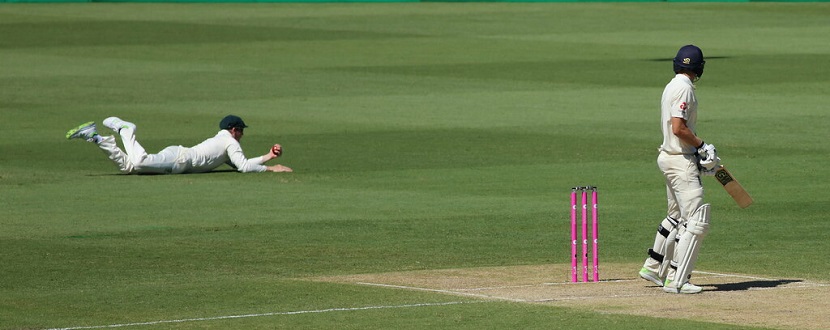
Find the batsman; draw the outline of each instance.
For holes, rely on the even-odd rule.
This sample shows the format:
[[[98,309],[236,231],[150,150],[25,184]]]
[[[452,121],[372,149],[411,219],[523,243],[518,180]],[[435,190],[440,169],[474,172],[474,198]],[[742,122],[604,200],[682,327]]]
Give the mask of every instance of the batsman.
[[[720,160],[713,145],[705,142],[695,133],[698,113],[698,102],[695,92],[695,83],[702,77],[705,62],[701,49],[693,45],[687,45],[680,48],[673,60],[675,76],[666,86],[663,92],[661,102],[661,125],[663,140],[656,163],[664,175],[667,195],[667,215],[659,225],[653,246],[648,252],[648,257],[639,273],[640,277],[661,286],[665,292],[673,293],[692,294],[701,292],[702,288],[689,282],[697,257],[700,245],[709,230],[710,218],[710,205],[703,203],[704,192],[701,181],[701,174],[712,175],[719,165]]]

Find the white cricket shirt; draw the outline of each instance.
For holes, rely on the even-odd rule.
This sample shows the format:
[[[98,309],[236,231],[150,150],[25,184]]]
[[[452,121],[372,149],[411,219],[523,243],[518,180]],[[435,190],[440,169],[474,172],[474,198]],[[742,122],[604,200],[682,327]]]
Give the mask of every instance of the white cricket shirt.
[[[661,102],[661,125],[663,136],[663,142],[660,149],[669,154],[694,154],[696,151],[696,146],[689,145],[682,141],[672,132],[671,117],[685,118],[687,127],[696,133],[696,124],[698,103],[695,94],[695,88],[693,82],[685,75],[681,74],[677,74],[666,86],[663,92]]]
[[[266,166],[261,165],[263,162],[262,156],[254,158],[248,159],[244,156],[242,149],[238,141],[234,139],[230,132],[226,130],[220,130],[215,136],[204,141],[195,146],[189,148],[186,157],[190,159],[191,167],[188,172],[208,172],[224,164],[230,165],[234,167],[240,172],[262,172],[266,171]]]

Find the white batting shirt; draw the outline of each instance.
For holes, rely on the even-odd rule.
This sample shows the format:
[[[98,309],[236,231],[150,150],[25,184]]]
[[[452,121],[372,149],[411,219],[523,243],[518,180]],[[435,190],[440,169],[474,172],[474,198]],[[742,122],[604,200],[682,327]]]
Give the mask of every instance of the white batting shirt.
[[[663,142],[660,148],[663,152],[670,154],[694,154],[696,151],[696,147],[685,143],[681,139],[672,133],[671,117],[681,118],[685,119],[687,127],[691,130],[696,133],[696,124],[698,103],[695,94],[695,87],[692,81],[685,75],[681,74],[677,74],[666,86],[663,92],[661,102],[661,125],[663,136]]]

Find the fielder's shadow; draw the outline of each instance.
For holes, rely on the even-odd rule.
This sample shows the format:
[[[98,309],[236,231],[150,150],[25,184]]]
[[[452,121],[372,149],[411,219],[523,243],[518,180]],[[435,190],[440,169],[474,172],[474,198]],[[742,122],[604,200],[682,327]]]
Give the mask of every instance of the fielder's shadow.
[[[174,174],[156,173],[151,173],[129,174],[125,174],[116,172],[114,173],[87,174],[87,176],[94,177],[110,177],[108,176],[117,177],[140,176],[163,176],[172,175]],[[205,175],[213,173],[233,173],[238,171],[234,169],[220,169],[206,172],[190,173],[175,174],[176,176],[187,175]]]
[[[801,280],[791,280],[784,279],[780,280],[758,280],[735,283],[715,284],[710,284],[706,286],[716,287],[713,291],[722,291],[726,292],[731,291],[744,291],[752,289],[767,288],[773,288],[781,286],[792,283],[798,283],[803,281]]]

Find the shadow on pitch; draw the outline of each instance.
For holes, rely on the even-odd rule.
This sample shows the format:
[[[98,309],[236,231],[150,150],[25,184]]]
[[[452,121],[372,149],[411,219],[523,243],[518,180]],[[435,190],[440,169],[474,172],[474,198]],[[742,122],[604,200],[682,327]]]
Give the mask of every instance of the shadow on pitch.
[[[109,173],[101,173],[89,174],[86,176],[95,177],[106,177],[110,176],[115,177],[146,176],[162,176],[173,175],[177,176],[188,175],[202,175],[214,173],[214,174],[221,173],[234,173],[239,171],[232,169],[220,169],[206,172],[190,173],[173,174],[161,173],[146,173],[126,174],[117,172]]]
[[[773,288],[793,283],[804,282],[801,280],[754,280],[756,281],[751,281],[735,283],[715,284],[710,285],[706,285],[715,287],[715,291],[744,291],[752,289],[767,288]]]

